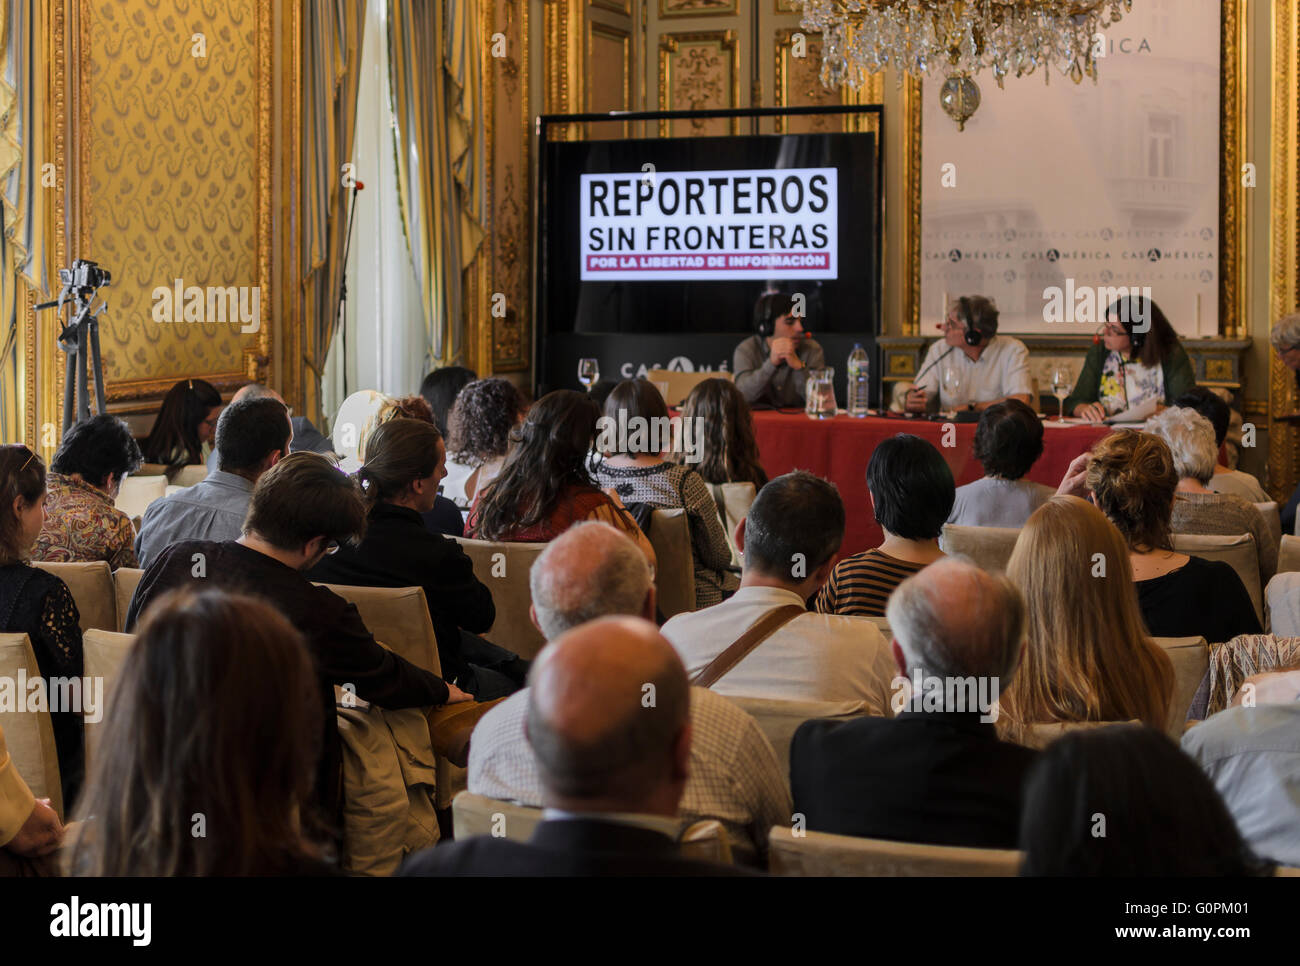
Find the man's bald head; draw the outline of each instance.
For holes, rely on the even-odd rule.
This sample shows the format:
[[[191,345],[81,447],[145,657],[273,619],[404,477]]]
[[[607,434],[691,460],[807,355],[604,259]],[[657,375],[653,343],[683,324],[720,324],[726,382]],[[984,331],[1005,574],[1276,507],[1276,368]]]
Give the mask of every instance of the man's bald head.
[[[910,673],[919,669],[923,675],[934,677],[986,677],[1009,681],[1019,660],[1025,631],[1025,609],[1021,593],[1005,576],[986,573],[965,560],[950,558],[933,563],[898,586],[889,600],[886,617]]]
[[[284,404],[284,400],[278,392],[262,384],[250,383],[240,388],[231,398],[232,403],[247,399],[271,398]]]
[[[589,806],[597,810],[640,811],[674,814],[685,782],[685,763],[689,753],[689,684],[681,659],[654,625],[640,618],[608,617],[592,621],[560,636],[539,655],[530,676],[527,734],[537,760],[548,804],[564,807]]]
[[[645,556],[627,536],[605,522],[590,521],[576,524],[550,543],[534,563],[530,573],[530,592],[537,623],[548,641],[586,622],[609,615],[642,616],[652,585],[652,577]]]

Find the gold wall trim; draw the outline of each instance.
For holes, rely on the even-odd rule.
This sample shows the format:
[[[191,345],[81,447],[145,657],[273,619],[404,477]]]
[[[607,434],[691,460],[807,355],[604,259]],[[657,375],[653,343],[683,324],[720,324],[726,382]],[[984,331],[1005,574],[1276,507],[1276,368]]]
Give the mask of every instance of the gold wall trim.
[[[147,400],[164,395],[178,381],[171,377],[159,379],[146,379],[113,381],[106,384],[106,401],[113,402]],[[233,391],[249,381],[249,376],[244,369],[203,374],[201,378],[211,384],[220,391]]]
[[[1244,65],[1247,61],[1248,31],[1240,0],[1223,0],[1221,7],[1221,70],[1220,121],[1222,146],[1220,158],[1221,177],[1219,331],[1224,337],[1239,338],[1249,333],[1245,310],[1245,291],[1246,285],[1244,214],[1248,209],[1241,174],[1241,151],[1246,142],[1247,104],[1247,85]]]
[[[921,230],[920,226],[922,195],[921,181],[922,127],[921,82],[910,75],[904,82],[903,97],[903,156],[905,160],[904,197],[907,210],[901,213],[902,227],[902,245],[905,261],[905,270],[902,309],[904,335],[915,336],[920,333],[921,243]]]
[[[1293,3],[1273,3],[1273,64],[1270,216],[1270,276],[1272,283],[1269,298],[1270,322],[1297,309],[1297,266],[1300,262],[1300,238],[1296,237],[1300,222],[1300,167],[1297,163],[1297,146],[1300,140],[1300,29]],[[1268,490],[1277,500],[1284,500],[1300,476],[1300,432],[1294,424],[1275,421],[1276,417],[1298,410],[1295,378],[1275,353],[1269,350],[1269,423]]]
[[[658,16],[662,19],[674,19],[692,17],[730,16],[738,13],[737,0],[693,0],[700,6],[678,6],[675,10],[669,7],[670,0],[658,0]]]
[[[661,36],[659,44],[658,105],[660,110],[685,110],[698,109],[693,105],[676,105],[671,102],[671,81],[673,57],[682,45],[699,45],[716,44],[719,51],[726,51],[730,56],[730,103],[721,105],[704,104],[708,107],[740,107],[740,72],[738,48],[735,30],[726,30],[667,33]],[[659,137],[669,137],[669,122],[662,119],[659,123]],[[739,118],[732,118],[731,123],[731,136],[739,136]]]

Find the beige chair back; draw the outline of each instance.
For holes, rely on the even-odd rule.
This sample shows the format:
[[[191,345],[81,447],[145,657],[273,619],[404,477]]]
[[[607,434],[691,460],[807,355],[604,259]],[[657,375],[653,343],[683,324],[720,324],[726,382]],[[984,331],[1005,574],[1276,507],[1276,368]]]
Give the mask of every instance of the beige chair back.
[[[1280,543],[1277,569],[1277,573],[1300,572],[1300,536],[1288,534],[1282,536]]]
[[[670,407],[680,407],[696,385],[705,380],[712,378],[722,378],[733,382],[733,373],[721,371],[680,372],[666,369],[649,369],[644,378],[651,383],[667,383],[667,391],[664,399]]]
[[[1279,545],[1282,537],[1279,506],[1275,501],[1253,504],[1260,512],[1264,519],[1272,538],[1274,545]]]
[[[48,710],[27,711],[25,706],[11,710],[0,710],[0,728],[4,733],[12,765],[24,780],[36,798],[48,798],[61,820],[64,816],[59,766],[52,724]],[[16,682],[21,673],[29,682],[42,676],[27,634],[0,634],[0,678]],[[24,702],[30,691],[15,687],[16,696]]]
[[[1018,528],[960,526],[945,523],[940,536],[940,546],[946,554],[959,554],[968,557],[977,567],[988,572],[1005,572],[1020,531]]]
[[[182,489],[190,487],[200,482],[207,477],[209,470],[206,465],[198,464],[189,464],[181,467],[171,478],[168,486]]]
[[[533,624],[529,615],[531,600],[529,574],[533,564],[547,546],[545,542],[523,543],[485,541],[461,537],[455,538],[472,560],[475,574],[491,591],[496,610],[496,617],[492,628],[482,636],[528,660],[533,659],[545,644],[544,636]]]
[[[681,508],[653,510],[650,531],[646,535],[656,553],[656,589],[659,608],[665,618],[670,618],[679,613],[694,611],[696,606],[694,566],[694,556],[687,510]]]
[[[117,630],[124,631],[127,614],[136,589],[144,573],[144,569],[132,568],[119,568],[112,574],[118,618],[118,625]]]
[[[1154,638],[1155,642],[1163,648],[1173,664],[1175,677],[1174,692],[1166,728],[1167,733],[1176,741],[1180,740],[1184,731],[1187,714],[1194,696],[1209,668],[1210,649],[1204,637],[1188,637],[1184,638]]]
[[[94,629],[86,632],[83,637],[84,667],[86,679],[93,682],[102,682],[98,695],[102,702],[99,708],[94,709],[97,722],[86,718],[84,725],[86,769],[88,773],[101,736],[101,731],[107,718],[107,710],[113,688],[119,675],[122,664],[135,639],[135,635]]]
[[[167,476],[160,475],[129,475],[123,480],[114,506],[133,519],[141,516],[152,502],[165,496],[168,483]]]
[[[785,876],[818,876],[855,877],[982,876],[1015,877],[1024,855],[1019,851],[917,844],[804,831],[796,835],[790,827],[776,826],[771,830],[769,844],[769,868],[773,874]]]
[[[742,555],[735,541],[735,533],[741,521],[745,519],[750,508],[756,497],[756,488],[753,483],[742,482],[738,483],[709,484],[709,488],[720,511],[719,515],[731,552],[731,566],[737,568],[742,565]]]
[[[490,835],[518,842],[527,842],[542,819],[543,809],[519,805],[461,790],[451,802],[454,839],[459,840],[480,835]],[[694,823],[684,830],[680,840],[682,856],[696,860],[732,864],[732,856],[728,834],[719,821],[703,820]]]
[[[790,772],[790,747],[794,733],[805,721],[818,719],[850,720],[871,713],[865,702],[792,701],[727,695],[728,699],[752,716],[774,749],[781,767],[781,773],[788,783]]]
[[[1220,560],[1229,563],[1238,574],[1251,598],[1262,627],[1264,618],[1263,597],[1256,544],[1252,534],[1229,535],[1173,534],[1173,550],[1209,560]]]
[[[34,565],[60,578],[67,586],[77,606],[82,631],[92,628],[114,631],[119,627],[115,592],[111,569],[106,561],[60,563],[46,562],[33,562]]]
[[[892,631],[886,617],[880,616],[865,616],[857,619],[867,620],[875,625],[880,632],[882,636],[887,642],[892,639]]]

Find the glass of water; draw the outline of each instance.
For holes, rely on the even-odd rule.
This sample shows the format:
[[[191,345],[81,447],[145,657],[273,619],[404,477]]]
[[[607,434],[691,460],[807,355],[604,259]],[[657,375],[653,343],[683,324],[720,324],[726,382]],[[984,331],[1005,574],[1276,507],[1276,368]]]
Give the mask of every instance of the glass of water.
[[[943,395],[948,404],[950,414],[955,412],[962,403],[961,395],[962,383],[962,372],[957,366],[945,366],[942,375],[942,384]]]
[[[600,376],[598,360],[594,358],[581,358],[578,364],[578,379],[588,391],[599,380]]]
[[[1062,367],[1056,367],[1052,373],[1052,385],[1053,395],[1058,399],[1058,422],[1065,421],[1064,402],[1071,389],[1073,381],[1069,369]]]

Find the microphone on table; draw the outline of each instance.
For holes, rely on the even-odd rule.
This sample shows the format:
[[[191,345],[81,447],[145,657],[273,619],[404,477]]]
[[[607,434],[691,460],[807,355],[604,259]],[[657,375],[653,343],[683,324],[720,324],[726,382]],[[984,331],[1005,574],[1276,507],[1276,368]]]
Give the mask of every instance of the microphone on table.
[[[947,351],[943,353],[930,363],[924,367],[920,373],[913,379],[914,385],[923,376],[954,351],[958,347],[950,346]]]

